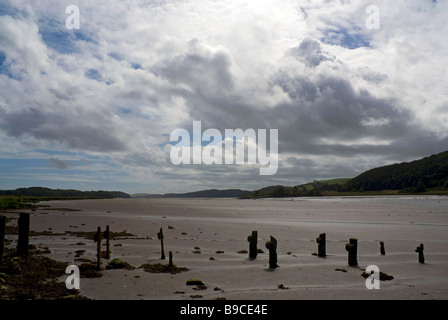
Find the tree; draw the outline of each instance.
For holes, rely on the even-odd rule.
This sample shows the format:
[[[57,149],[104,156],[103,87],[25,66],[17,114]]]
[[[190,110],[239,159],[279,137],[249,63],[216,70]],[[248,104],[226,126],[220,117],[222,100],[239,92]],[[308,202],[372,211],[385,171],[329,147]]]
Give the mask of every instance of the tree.
[[[284,197],[286,196],[286,192],[284,187],[278,186],[280,187],[277,187],[274,191],[272,195],[272,197]]]
[[[425,184],[423,182],[421,178],[418,182],[418,183],[414,191],[416,193],[425,192],[426,190]]]

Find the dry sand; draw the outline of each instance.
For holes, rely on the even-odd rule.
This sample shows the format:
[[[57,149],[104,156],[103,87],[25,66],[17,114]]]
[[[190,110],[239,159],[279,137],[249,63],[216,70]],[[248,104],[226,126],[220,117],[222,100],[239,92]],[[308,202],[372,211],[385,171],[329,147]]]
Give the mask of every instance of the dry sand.
[[[49,231],[62,234],[68,231],[95,231],[99,225],[103,231],[107,224],[115,232],[125,230],[138,236],[137,239],[119,239],[111,241],[111,259],[118,257],[136,267],[146,263],[169,263],[160,259],[160,242],[157,238],[157,232],[163,226],[165,251],[168,260],[168,252],[173,251],[175,265],[189,268],[189,271],[176,274],[154,274],[141,270],[105,270],[101,278],[81,279],[81,294],[94,299],[192,299],[191,295],[200,295],[204,299],[280,299],[284,300],[311,299],[448,299],[448,197],[428,196],[404,196],[400,197],[333,197],[247,200],[229,199],[133,199],[54,201],[46,203],[52,207],[78,209],[83,211],[49,210],[45,206],[31,213],[31,229],[35,231]],[[82,257],[95,260],[96,248],[94,241],[68,235],[31,237],[30,243],[40,246],[48,246],[54,259],[80,265],[75,256],[76,250],[87,250]],[[381,281],[379,290],[368,290],[361,274],[368,265],[377,265],[381,271],[393,276],[392,281]],[[250,249],[247,239],[253,229],[258,231],[258,247],[264,251],[254,261],[237,251]],[[268,267],[269,255],[265,245],[271,234],[278,240],[278,268],[271,271]],[[358,268],[348,266],[345,245],[351,236],[358,239]],[[325,231],[327,238],[327,258],[322,258],[312,255],[317,249],[316,237]],[[186,284],[187,279],[200,279],[205,283],[206,289],[196,290]],[[426,263],[420,264],[415,249],[420,243],[424,243]],[[385,242],[386,255],[380,255],[380,240]],[[334,270],[343,268],[346,272]]]

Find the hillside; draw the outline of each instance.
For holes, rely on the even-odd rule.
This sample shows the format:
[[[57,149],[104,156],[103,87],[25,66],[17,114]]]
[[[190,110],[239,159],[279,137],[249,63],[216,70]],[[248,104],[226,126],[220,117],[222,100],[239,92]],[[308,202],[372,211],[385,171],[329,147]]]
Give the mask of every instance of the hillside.
[[[340,191],[345,183],[351,179],[349,178],[338,178],[334,179],[315,181],[300,185],[292,186],[284,186],[280,185],[270,186],[254,191],[241,197],[248,198],[280,197],[289,197],[312,196],[319,196],[326,192],[335,192]]]
[[[371,169],[351,179],[345,178],[315,181],[300,185],[292,186],[286,186],[278,185],[265,187],[248,194],[243,198],[286,197],[315,196],[326,195],[347,195],[392,194],[405,193],[412,194],[417,193],[448,194],[448,150],[441,153],[429,156],[415,161],[398,163]]]
[[[15,190],[0,190],[0,195],[7,196],[39,197],[52,198],[108,198],[106,199],[115,198],[128,198],[131,196],[129,194],[119,191],[83,191],[71,189],[53,189],[41,187],[30,187],[28,188],[19,188]]]
[[[391,190],[401,190],[402,192],[413,193],[423,192],[427,189],[438,188],[448,188],[448,150],[441,153],[410,162],[404,162],[376,168],[369,170],[350,180],[343,186],[342,191],[368,191]]]
[[[247,191],[238,189],[229,189],[225,190],[209,189],[211,190],[206,190],[184,193],[179,193],[157,194],[145,194],[143,193],[133,194],[132,197],[137,198],[236,198],[240,197],[246,194],[251,192]]]

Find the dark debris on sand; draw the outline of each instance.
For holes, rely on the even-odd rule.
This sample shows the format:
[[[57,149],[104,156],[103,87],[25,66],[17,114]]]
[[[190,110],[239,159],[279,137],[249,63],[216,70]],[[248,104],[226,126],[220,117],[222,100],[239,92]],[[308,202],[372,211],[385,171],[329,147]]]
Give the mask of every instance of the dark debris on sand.
[[[70,290],[66,288],[65,282],[61,282],[58,278],[65,275],[65,271],[68,264],[56,261],[44,256],[38,255],[31,252],[28,256],[22,257],[16,256],[15,250],[9,249],[4,257],[4,262],[0,267],[0,300],[26,300],[30,299],[37,300],[48,300],[67,299],[86,300],[87,298],[79,294],[78,290]]]
[[[174,266],[176,265],[171,266],[164,264],[158,263],[152,264],[148,263],[143,265],[139,267],[142,268],[147,272],[154,273],[169,273],[174,274],[190,270],[187,268]]]

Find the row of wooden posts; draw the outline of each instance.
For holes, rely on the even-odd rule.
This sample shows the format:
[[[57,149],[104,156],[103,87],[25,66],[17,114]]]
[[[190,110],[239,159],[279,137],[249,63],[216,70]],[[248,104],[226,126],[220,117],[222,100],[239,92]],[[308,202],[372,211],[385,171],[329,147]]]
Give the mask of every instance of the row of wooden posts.
[[[348,243],[346,244],[345,248],[348,253],[348,266],[358,266],[357,256],[358,246],[358,240],[355,238],[350,238]],[[277,241],[274,237],[270,236],[270,241],[266,242],[265,246],[269,251],[269,264],[270,268],[277,268],[277,255],[276,251],[277,245]],[[252,231],[252,234],[248,236],[247,240],[249,243],[249,259],[255,259],[257,255],[257,245],[258,231]],[[317,256],[322,257],[326,257],[326,234],[322,232],[316,239],[318,246],[318,251]],[[423,244],[419,244],[421,245],[414,251],[419,253],[418,259],[420,263],[425,263],[424,252],[423,254],[424,248]],[[380,251],[381,255],[385,255],[384,241],[380,241]]]
[[[18,233],[17,255],[22,256],[28,255],[29,243],[30,217],[30,213],[20,213],[18,221]],[[109,224],[103,234],[99,226],[93,240],[97,243],[97,269],[100,270],[101,266],[101,241],[106,238],[106,249],[105,258],[110,260],[110,235]],[[358,263],[357,259],[358,241],[356,238],[351,238],[345,247],[348,254],[348,265],[357,267]],[[277,241],[272,235],[269,240],[265,245],[269,252],[269,264],[270,268],[274,268],[278,267],[277,262]],[[254,230],[251,235],[248,236],[247,240],[249,243],[249,259],[256,259],[257,255],[258,231]],[[3,264],[6,218],[0,215],[0,265]],[[326,257],[326,234],[322,232],[316,240],[318,247],[318,251],[317,255],[320,257]],[[161,259],[165,259],[164,246],[163,242],[164,236],[162,227],[157,234],[158,238],[161,242]],[[415,250],[419,254],[418,259],[420,263],[425,263],[424,252],[424,247],[421,243]],[[380,253],[385,256],[384,242],[380,241]],[[172,257],[172,253],[170,250],[169,255],[169,266],[173,266]]]

